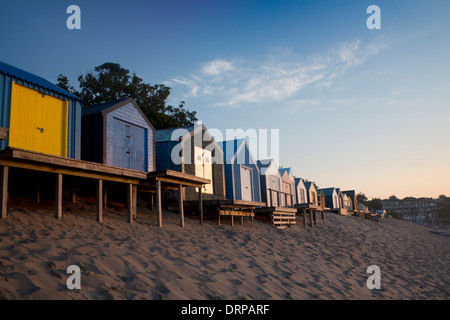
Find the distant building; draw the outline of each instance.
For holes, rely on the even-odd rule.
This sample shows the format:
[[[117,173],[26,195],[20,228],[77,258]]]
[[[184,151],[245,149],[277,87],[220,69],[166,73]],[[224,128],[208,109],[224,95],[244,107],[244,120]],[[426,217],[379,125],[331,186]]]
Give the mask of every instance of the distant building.
[[[439,204],[439,199],[427,198],[408,198],[401,200],[389,200],[383,201],[383,209],[386,210],[387,214],[393,212],[397,213],[401,215],[403,219],[412,221],[417,222],[422,222],[428,219],[432,219],[437,213],[438,208]]]

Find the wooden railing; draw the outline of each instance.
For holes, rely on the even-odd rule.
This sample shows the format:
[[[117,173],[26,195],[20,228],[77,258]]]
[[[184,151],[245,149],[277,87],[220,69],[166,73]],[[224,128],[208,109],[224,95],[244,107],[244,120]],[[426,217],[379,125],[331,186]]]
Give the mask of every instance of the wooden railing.
[[[277,196],[277,206],[281,207],[282,199],[284,199],[284,206],[287,207],[288,199],[289,197],[291,201],[291,206],[295,205],[294,204],[294,195],[291,193],[289,193],[282,191],[274,189],[268,188],[269,194],[269,198],[267,202],[267,206],[269,207],[273,206],[273,192],[275,192]]]

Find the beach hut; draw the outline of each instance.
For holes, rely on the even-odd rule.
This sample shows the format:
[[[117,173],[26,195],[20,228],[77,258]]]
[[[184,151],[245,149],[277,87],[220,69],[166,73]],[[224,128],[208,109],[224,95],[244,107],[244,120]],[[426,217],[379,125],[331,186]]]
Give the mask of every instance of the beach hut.
[[[257,208],[255,211],[256,216],[270,217],[271,221],[274,226],[282,228],[287,226],[296,224],[296,218],[297,208],[283,207],[283,203],[282,196],[287,193],[282,191],[282,178],[278,169],[273,159],[268,159],[266,160],[258,160],[257,162],[260,170],[261,186],[261,201],[266,202],[266,207]]]
[[[260,172],[256,161],[252,155],[248,144],[245,139],[237,139],[233,140],[225,141],[219,143],[224,153],[225,171],[226,199],[232,199],[261,202],[260,176]]]
[[[282,194],[281,198],[282,202],[282,206],[288,207],[292,207],[295,203],[296,202],[294,189],[295,191],[295,180],[291,168],[280,168],[279,170],[281,178],[281,188],[284,193]]]
[[[273,159],[269,159],[265,160],[258,160],[257,163],[260,171],[261,195],[261,201],[266,203],[268,207],[274,206],[275,207],[281,206],[280,196],[281,186],[281,177],[276,165]]]
[[[296,204],[302,204],[307,203],[307,199],[306,188],[304,181],[302,178],[295,178],[295,188],[296,200]]]
[[[336,189],[336,188],[332,187],[328,188],[324,188],[316,190],[320,193],[322,191],[325,197],[325,205],[327,208],[334,209],[339,209],[339,202],[338,195]]]
[[[81,139],[81,99],[40,77],[0,61],[0,133],[0,150],[8,147],[37,152],[50,155],[68,158],[80,159]]]
[[[314,183],[310,182],[305,182],[306,191],[307,195],[307,202],[310,204],[317,206],[318,204],[318,193]]]
[[[343,191],[342,196],[343,194],[343,207],[346,211],[351,213],[353,210],[353,204],[351,198],[345,194]]]
[[[354,190],[348,190],[346,191],[342,191],[343,194],[346,194],[349,200],[351,207],[350,211],[357,212],[358,210],[358,203],[356,197],[356,191]]]
[[[340,188],[336,188],[336,191],[338,199],[338,204],[339,208],[344,208],[343,199],[343,194]]]
[[[81,157],[83,160],[106,164],[114,166],[146,172],[150,172],[155,170],[155,128],[141,110],[132,97],[120,100],[82,108],[82,148]]]
[[[225,186],[224,155],[222,149],[203,124],[196,124],[188,127],[157,130],[155,135],[156,147],[156,170],[163,170],[167,169],[189,174],[210,180],[210,184],[205,184],[201,191],[197,188],[189,187],[185,188],[185,198],[187,201],[196,200],[201,196],[204,200],[225,199]]]

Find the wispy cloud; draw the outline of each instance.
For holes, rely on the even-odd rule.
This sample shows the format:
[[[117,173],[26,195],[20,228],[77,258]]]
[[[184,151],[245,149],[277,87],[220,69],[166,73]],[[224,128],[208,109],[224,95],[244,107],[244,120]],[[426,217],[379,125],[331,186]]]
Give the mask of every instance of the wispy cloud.
[[[209,61],[203,64],[196,73],[186,77],[177,77],[170,81],[187,87],[191,96],[201,96],[213,100],[216,106],[237,106],[245,104],[272,102],[278,102],[292,97],[306,86],[313,84],[329,86],[333,79],[340,76],[349,69],[362,64],[369,58],[377,54],[384,47],[377,44],[364,44],[359,40],[351,42],[338,44],[326,52],[308,57],[300,57],[288,50],[281,51],[258,61],[235,61],[220,59]]]

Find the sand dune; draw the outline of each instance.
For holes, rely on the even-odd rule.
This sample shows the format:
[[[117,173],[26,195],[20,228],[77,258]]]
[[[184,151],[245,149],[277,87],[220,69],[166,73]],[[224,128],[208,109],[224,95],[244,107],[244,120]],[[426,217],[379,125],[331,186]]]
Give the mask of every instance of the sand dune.
[[[0,222],[0,299],[249,299],[449,299],[450,276],[449,269],[450,238],[430,233],[430,229],[407,222],[391,219],[376,222],[328,213],[325,221],[320,220],[318,226],[312,228],[299,225],[281,230],[263,222],[246,220],[244,226],[216,225],[213,220],[201,225],[194,218],[186,218],[186,229],[179,228],[179,215],[166,211],[163,216],[164,228],[156,227],[156,214],[139,205],[137,220],[131,225],[126,222],[126,213],[124,208],[106,209],[103,226],[95,221],[95,205],[84,201],[76,204],[65,203],[63,221],[54,220],[52,204],[39,206],[22,203],[10,206],[8,219]],[[66,268],[70,265],[77,265],[82,269],[81,290],[68,291]],[[381,290],[369,290],[366,286],[367,275],[366,270],[369,265],[378,265],[381,270]]]

